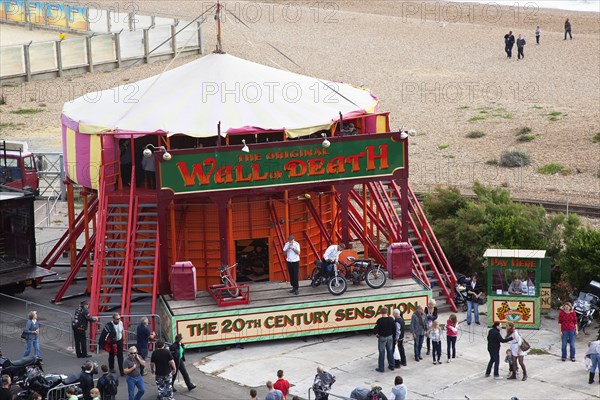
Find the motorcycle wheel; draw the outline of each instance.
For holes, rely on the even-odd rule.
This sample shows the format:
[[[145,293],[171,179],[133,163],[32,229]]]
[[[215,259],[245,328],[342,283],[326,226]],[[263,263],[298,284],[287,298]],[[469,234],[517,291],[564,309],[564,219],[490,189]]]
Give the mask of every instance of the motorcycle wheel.
[[[319,269],[315,267],[312,271],[311,274],[311,287],[318,287],[321,283],[321,278],[319,273]]]
[[[385,272],[380,265],[377,265],[368,269],[365,275],[365,280],[368,286],[374,289],[378,289],[384,286],[387,280]]]
[[[338,295],[338,296],[342,294],[346,291],[347,287],[347,282],[345,278],[341,276],[335,276],[328,280],[328,288],[329,292],[333,295]]]

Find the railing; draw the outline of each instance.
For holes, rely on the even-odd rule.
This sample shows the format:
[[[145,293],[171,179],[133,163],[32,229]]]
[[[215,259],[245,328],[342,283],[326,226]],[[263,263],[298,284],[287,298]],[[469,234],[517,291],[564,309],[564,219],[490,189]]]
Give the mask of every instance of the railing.
[[[64,324],[56,323],[46,319],[45,317],[41,319],[42,325],[40,330],[42,337],[47,336],[48,334],[48,328],[55,330],[61,334],[65,334],[68,336],[70,345],[74,347],[73,333],[71,326],[71,321],[73,317],[73,314],[59,309],[19,298],[5,294],[0,293],[1,298],[3,298],[24,303],[24,310],[21,315],[17,315],[4,311],[0,311],[0,315],[6,315],[10,317],[0,325],[7,326],[11,323],[15,324],[18,321],[25,321],[15,332],[20,334],[23,330],[25,323],[28,319],[27,317],[30,311],[48,310],[49,312],[64,315],[67,321]],[[4,329],[2,334],[9,334]],[[42,313],[38,313],[40,317]]]
[[[283,249],[286,242],[286,240],[276,212],[275,206],[271,200],[269,205],[269,209],[271,216],[271,220],[275,229],[276,233],[275,240],[275,244],[277,248],[275,252],[279,262],[281,271],[286,282],[289,281],[289,277],[287,275],[287,271],[285,267],[286,264],[279,249]]]
[[[162,333],[162,323],[159,314],[120,314],[121,318],[127,318],[130,322],[134,319],[140,319],[146,316],[149,320],[149,326],[156,332],[159,338]],[[137,340],[137,323],[134,330],[130,328],[124,330],[124,334],[123,343],[126,348],[128,347],[130,343],[135,344]],[[108,322],[112,321],[112,316],[106,315],[96,316],[99,320],[90,324],[97,331],[101,331],[104,325]],[[90,348],[94,349],[95,353],[98,354],[100,350],[98,343],[98,338],[90,336],[88,339],[88,344]]]

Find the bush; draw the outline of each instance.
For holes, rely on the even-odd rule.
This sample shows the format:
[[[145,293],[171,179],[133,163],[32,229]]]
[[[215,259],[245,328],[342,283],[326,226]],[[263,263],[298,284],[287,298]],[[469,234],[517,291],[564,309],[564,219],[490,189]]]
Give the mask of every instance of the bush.
[[[572,173],[571,169],[566,168],[561,165],[562,164],[555,163],[551,163],[543,166],[538,169],[538,172],[542,174],[550,175],[557,174],[565,175],[569,175]]]
[[[468,138],[480,138],[486,135],[485,134],[485,133],[481,131],[477,130],[473,131],[471,131],[466,134],[465,136]]]
[[[529,142],[534,140],[535,139],[535,135],[527,134],[523,135],[521,135],[517,137],[517,141],[520,142]]]
[[[572,235],[565,236],[565,249],[560,258],[561,269],[569,283],[581,290],[587,290],[590,280],[600,276],[600,230],[596,230],[587,228],[577,229]]]
[[[494,159],[488,159],[490,160],[486,160],[485,163],[486,165],[497,166],[498,164],[498,160]]]
[[[517,135],[523,135],[531,133],[531,128],[527,127],[522,127],[517,131]]]
[[[510,167],[508,168],[517,167],[521,167],[526,166],[531,164],[531,159],[529,155],[524,151],[516,149],[514,149],[503,152],[500,158],[499,165],[503,167]]]
[[[594,143],[600,143],[600,132],[597,133],[593,136],[592,141]]]

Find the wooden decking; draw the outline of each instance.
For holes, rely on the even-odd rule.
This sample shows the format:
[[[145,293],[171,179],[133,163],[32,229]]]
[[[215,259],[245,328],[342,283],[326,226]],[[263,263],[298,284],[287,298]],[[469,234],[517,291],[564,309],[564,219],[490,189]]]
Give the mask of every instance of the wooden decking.
[[[300,281],[299,295],[290,294],[291,287],[288,283],[266,282],[250,283],[250,303],[245,305],[219,307],[209,293],[204,291],[198,293],[195,300],[177,301],[165,298],[167,304],[174,317],[191,314],[206,313],[225,311],[229,309],[239,311],[239,310],[278,306],[310,303],[317,302],[327,302],[333,300],[350,300],[355,301],[363,297],[388,294],[407,295],[428,289],[412,279],[392,280],[388,279],[385,286],[379,289],[373,289],[363,282],[358,285],[354,285],[349,281],[347,291],[340,296],[331,295],[326,286],[322,285],[316,288],[310,287],[310,280]]]

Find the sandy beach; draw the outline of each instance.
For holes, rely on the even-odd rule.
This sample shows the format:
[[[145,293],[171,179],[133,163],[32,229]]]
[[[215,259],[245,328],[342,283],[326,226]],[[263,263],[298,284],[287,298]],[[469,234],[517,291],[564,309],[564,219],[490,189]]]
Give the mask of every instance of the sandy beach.
[[[515,197],[566,201],[578,203],[600,204],[600,143],[593,143],[593,136],[600,134],[600,14],[558,10],[437,2],[368,1],[304,2],[272,1],[268,2],[225,2],[226,18],[223,22],[223,44],[225,52],[245,59],[307,75],[366,86],[381,99],[380,110],[391,112],[391,128],[415,129],[419,133],[410,142],[411,184],[415,190],[428,191],[438,184],[458,186],[467,193],[474,180],[509,188]],[[89,92],[129,83],[160,73],[170,62],[163,62],[104,73],[96,73],[2,88],[6,103],[0,107],[1,139],[29,140],[31,149],[42,151],[61,151],[60,114],[64,102]],[[136,3],[140,13],[177,17],[188,21],[212,6],[212,2],[186,1]],[[524,150],[533,158],[530,166],[517,169],[500,168],[487,163],[499,159],[501,152],[512,148]],[[523,34],[527,42],[524,59],[507,58],[504,52],[503,36],[510,30]],[[202,28],[206,52],[213,51],[215,43],[214,13],[210,12]],[[571,171],[568,175],[543,175],[536,171],[548,163],[558,163]],[[563,41],[563,22],[568,16],[573,24],[573,40]],[[32,115],[15,115],[10,112],[20,108],[43,108],[44,112]],[[533,140],[519,143],[517,132],[528,127]],[[475,140],[464,137],[470,131],[481,131],[486,135]],[[540,45],[535,44],[534,30],[538,24],[542,31]],[[171,68],[193,60],[182,57],[171,64]],[[97,2],[115,7],[116,2]],[[275,51],[271,45],[285,54],[287,58]]]

